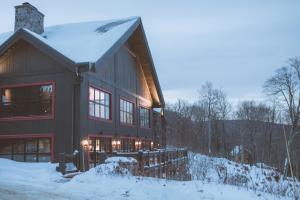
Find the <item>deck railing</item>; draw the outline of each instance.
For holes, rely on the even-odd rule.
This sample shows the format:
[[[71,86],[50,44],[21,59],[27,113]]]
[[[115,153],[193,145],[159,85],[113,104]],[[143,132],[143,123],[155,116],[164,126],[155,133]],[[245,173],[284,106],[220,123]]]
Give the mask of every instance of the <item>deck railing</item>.
[[[187,150],[183,148],[177,149],[158,149],[154,151],[147,151],[131,152],[125,153],[117,152],[113,153],[113,156],[133,157],[137,159],[138,163],[138,167],[136,175],[144,176],[161,178],[179,180],[190,180],[190,177],[188,169],[188,161]]]

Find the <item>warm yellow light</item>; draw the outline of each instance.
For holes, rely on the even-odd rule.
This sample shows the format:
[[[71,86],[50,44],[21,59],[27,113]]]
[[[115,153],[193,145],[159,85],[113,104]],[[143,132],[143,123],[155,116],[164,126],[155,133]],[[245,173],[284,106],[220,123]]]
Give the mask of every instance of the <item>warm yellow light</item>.
[[[81,143],[82,146],[86,146],[89,145],[89,141],[87,140],[82,140]]]
[[[81,141],[81,145],[84,147],[88,147],[89,145],[89,140],[88,139],[84,139]]]
[[[113,144],[115,146],[117,143],[117,141],[113,140],[112,142],[112,146]]]
[[[122,143],[119,141],[117,141],[117,145],[120,145]]]

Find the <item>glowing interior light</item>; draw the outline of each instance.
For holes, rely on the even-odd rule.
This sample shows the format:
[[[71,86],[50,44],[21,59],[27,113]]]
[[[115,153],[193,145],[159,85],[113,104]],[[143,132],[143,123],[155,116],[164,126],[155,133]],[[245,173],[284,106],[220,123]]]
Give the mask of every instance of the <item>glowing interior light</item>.
[[[83,139],[81,143],[83,147],[88,147],[89,143],[90,142],[86,139]]]

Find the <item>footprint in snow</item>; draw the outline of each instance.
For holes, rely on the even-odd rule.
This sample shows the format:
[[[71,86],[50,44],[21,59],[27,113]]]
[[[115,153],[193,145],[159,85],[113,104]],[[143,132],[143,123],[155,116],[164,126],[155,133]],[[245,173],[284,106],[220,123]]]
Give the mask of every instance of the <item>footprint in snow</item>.
[[[124,197],[129,197],[130,196],[130,192],[128,191],[124,191],[126,192],[120,195]]]

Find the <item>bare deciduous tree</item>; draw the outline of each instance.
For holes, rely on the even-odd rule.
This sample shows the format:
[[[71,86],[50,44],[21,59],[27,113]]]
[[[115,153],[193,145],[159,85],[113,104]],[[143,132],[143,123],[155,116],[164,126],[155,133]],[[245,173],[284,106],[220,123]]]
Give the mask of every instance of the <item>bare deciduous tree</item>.
[[[212,84],[213,83],[207,82],[201,87],[201,89],[199,92],[199,97],[198,106],[202,108],[204,108],[205,113],[205,117],[207,121],[208,125],[207,126],[208,132],[207,130],[208,136],[208,153],[211,154],[212,152],[212,121],[220,119],[225,120],[227,117],[230,111],[231,106],[227,99],[225,92],[221,89],[215,89]]]
[[[288,61],[288,65],[284,67],[279,68],[273,76],[265,82],[264,87],[264,91],[269,95],[276,97],[281,103],[288,115],[288,119],[287,123],[291,126],[289,133],[287,137],[287,156],[289,151],[292,151],[291,147],[295,137],[299,134],[299,129],[298,129],[300,113],[300,58],[293,58]],[[285,162],[285,175],[287,175],[287,170],[288,162]]]

